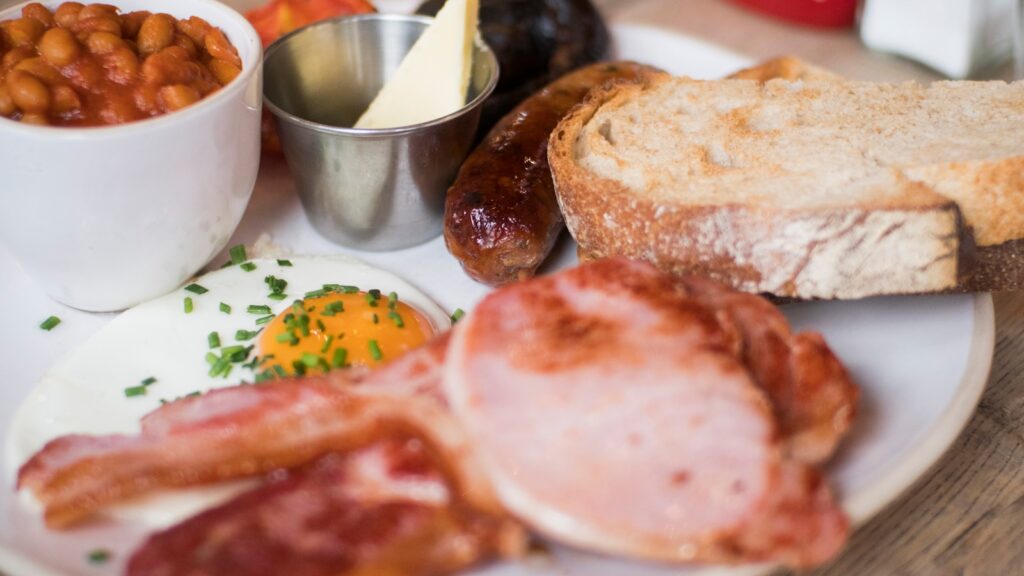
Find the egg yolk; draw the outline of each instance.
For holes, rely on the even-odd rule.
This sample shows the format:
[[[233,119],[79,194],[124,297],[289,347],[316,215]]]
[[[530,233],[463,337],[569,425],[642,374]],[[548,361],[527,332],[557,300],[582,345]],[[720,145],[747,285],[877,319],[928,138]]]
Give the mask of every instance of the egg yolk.
[[[435,331],[425,316],[414,308],[394,298],[372,292],[333,293],[306,299],[281,313],[270,322],[260,336],[259,344],[260,356],[273,355],[262,364],[263,369],[277,364],[289,373],[293,373],[354,365],[375,366],[396,358],[406,351],[418,347],[434,335]]]

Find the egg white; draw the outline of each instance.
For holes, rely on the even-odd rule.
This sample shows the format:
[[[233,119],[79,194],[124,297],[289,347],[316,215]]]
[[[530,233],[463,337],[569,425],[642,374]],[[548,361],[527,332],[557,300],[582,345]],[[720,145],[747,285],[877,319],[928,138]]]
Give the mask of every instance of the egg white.
[[[212,272],[194,280],[209,291],[198,295],[182,289],[124,311],[79,348],[58,361],[42,378],[18,410],[7,436],[7,469],[11,479],[20,465],[53,438],[72,433],[96,434],[139,433],[139,418],[160,406],[162,401],[252,380],[252,372],[237,365],[227,379],[208,376],[208,333],[218,331],[222,346],[256,343],[234,341],[237,329],[255,330],[258,316],[245,311],[249,304],[269,305],[275,315],[291,306],[292,301],[329,283],[358,286],[362,290],[376,288],[385,293],[396,292],[401,300],[421,312],[438,332],[450,327],[449,315],[417,289],[397,276],[343,255],[308,257],[288,256],[292,266],[280,266],[275,259],[252,259],[257,268],[249,273],[236,265]],[[218,487],[174,491],[115,507],[112,514],[156,527],[172,524],[237,492],[237,483]],[[288,281],[285,299],[277,301],[266,298],[270,291],[263,279],[269,274]],[[149,376],[157,379],[142,396],[125,397],[125,388],[136,386]],[[186,315],[183,302],[187,296],[193,300],[193,311]],[[232,306],[230,315],[218,309],[221,302]]]

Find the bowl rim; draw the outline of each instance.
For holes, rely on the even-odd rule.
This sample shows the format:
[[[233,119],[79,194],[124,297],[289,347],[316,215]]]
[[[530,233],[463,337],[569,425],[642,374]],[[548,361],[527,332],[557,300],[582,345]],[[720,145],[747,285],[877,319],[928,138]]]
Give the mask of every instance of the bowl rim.
[[[263,96],[264,106],[269,109],[275,118],[301,127],[319,132],[365,138],[400,135],[428,130],[462,116],[480,106],[492,93],[496,87],[500,76],[500,66],[492,48],[477,34],[474,43],[477,50],[489,60],[493,72],[482,90],[471,100],[458,109],[444,116],[415,124],[388,128],[359,128],[338,126],[316,122],[293,114],[276,105],[266,93],[265,85]],[[428,25],[435,20],[430,16],[387,13],[365,13],[361,14],[341,16],[318,21],[296,29],[274,41],[265,51],[263,59],[265,63],[292,38],[313,28],[352,22],[385,20],[422,23]]]
[[[0,130],[33,137],[51,138],[55,140],[98,140],[108,138],[127,137],[139,133],[165,128],[199,114],[223,101],[233,98],[240,91],[245,90],[253,76],[262,73],[263,47],[258,34],[252,25],[242,13],[217,0],[175,0],[171,3],[176,9],[187,10],[189,5],[204,5],[219,13],[218,15],[237,24],[244,35],[240,40],[251,46],[249,62],[233,80],[214,93],[183,109],[153,117],[115,125],[77,127],[32,125],[0,117]],[[0,10],[0,22],[18,14],[28,4],[38,2],[49,8],[68,0],[28,0]],[[119,13],[123,13],[121,7],[115,5]],[[220,28],[220,21],[211,24]]]

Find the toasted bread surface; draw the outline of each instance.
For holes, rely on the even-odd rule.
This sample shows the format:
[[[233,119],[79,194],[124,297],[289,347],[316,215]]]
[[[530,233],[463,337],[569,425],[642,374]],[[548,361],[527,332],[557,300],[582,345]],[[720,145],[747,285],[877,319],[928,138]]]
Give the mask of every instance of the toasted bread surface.
[[[700,273],[745,290],[801,298],[853,298],[874,295],[1008,287],[1020,281],[1015,269],[985,276],[1001,280],[997,287],[971,280],[977,243],[990,271],[1000,271],[997,258],[1024,235],[1024,130],[1024,84],[939,82],[931,86],[846,82],[785,59],[741,75],[761,79],[775,74],[808,79],[793,82],[737,80],[703,82],[660,76],[641,84],[621,85],[596,92],[555,130],[549,151],[559,199],[568,225],[584,253],[594,256],[629,255],[679,273]]]

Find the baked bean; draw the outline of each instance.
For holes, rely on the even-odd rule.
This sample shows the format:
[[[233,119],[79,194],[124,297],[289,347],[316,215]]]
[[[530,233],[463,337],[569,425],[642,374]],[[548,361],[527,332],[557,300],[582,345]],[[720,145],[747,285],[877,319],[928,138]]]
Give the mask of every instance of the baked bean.
[[[204,40],[206,35],[212,28],[209,23],[200,18],[194,16],[187,19],[182,19],[177,22],[177,27],[178,31],[184,33],[194,42],[200,46],[204,45]]]
[[[193,79],[193,74],[190,67],[187,53],[183,48],[171,45],[147,57],[142,66],[142,73],[146,82],[151,84],[162,85],[178,83],[186,83]]]
[[[104,107],[100,110],[100,116],[104,119],[107,124],[120,124],[132,121],[143,117],[141,112],[135,107],[134,103],[130,97],[117,97],[109,100],[104,103]]]
[[[52,88],[52,93],[53,99],[52,106],[53,112],[59,115],[65,115],[81,108],[81,100],[77,93],[69,86],[65,85],[60,85]]]
[[[14,47],[28,47],[33,46],[42,35],[45,29],[44,25],[35,18],[23,18],[18,19],[7,22],[5,36],[9,44]]]
[[[141,84],[134,89],[133,98],[136,106],[141,110],[148,113],[156,113],[160,111],[160,105],[158,93],[159,88],[155,86],[146,84]]]
[[[80,40],[85,40],[91,34],[95,32],[108,32],[119,37],[122,35],[120,21],[116,16],[104,15],[106,16],[80,17],[72,27],[72,30]]]
[[[35,19],[40,22],[44,27],[48,28],[54,26],[54,18],[52,13],[44,6],[38,2],[34,2],[27,5],[22,9],[22,17]]]
[[[224,60],[241,67],[241,62],[236,50],[230,43],[222,32],[218,29],[211,29],[206,35],[204,39],[204,46],[206,50],[212,58]]]
[[[179,20],[167,14],[139,11],[122,14],[113,6],[99,3],[84,5],[77,2],[64,2],[52,12],[36,1],[24,7],[20,18],[0,22],[0,115],[24,122],[68,126],[84,126],[122,123],[167,113],[194,104],[233,80],[241,72],[241,59],[222,31],[197,16]]]
[[[190,57],[194,59],[198,56],[199,50],[196,44],[185,34],[176,32],[174,36],[173,44],[186,50]]]
[[[108,4],[95,3],[84,6],[79,14],[80,19],[103,16],[116,16],[117,12],[117,8]]]
[[[30,73],[47,84],[54,84],[63,83],[64,79],[60,72],[52,66],[41,57],[34,57],[23,60],[16,65],[13,69]]]
[[[196,89],[190,86],[183,84],[174,84],[162,87],[159,91],[159,96],[165,107],[169,110],[177,110],[183,108],[196,102],[200,99],[200,95]]]
[[[171,45],[175,34],[175,23],[174,18],[166,14],[153,14],[144,21],[136,38],[141,54],[151,54]]]
[[[37,113],[44,114],[48,111],[51,101],[51,95],[49,90],[41,80],[26,72],[18,70],[13,70],[6,75],[6,85],[14,104],[25,113]]]
[[[220,85],[226,85],[232,80],[241,72],[240,68],[233,63],[218,59],[208,61],[207,66]]]
[[[109,32],[102,31],[91,33],[86,40],[85,44],[90,53],[98,55],[104,55],[109,54],[120,48],[126,47],[123,41],[120,37]]]
[[[15,113],[16,109],[15,104],[5,83],[0,83],[0,116],[10,117]]]
[[[4,70],[11,69],[21,61],[30,58],[34,56],[34,52],[30,48],[22,47],[10,49],[0,61],[0,65]]]
[[[66,28],[54,27],[46,31],[40,40],[39,47],[40,54],[49,62],[55,66],[66,66],[76,60],[81,52],[80,47],[73,35]]]
[[[77,88],[85,92],[96,93],[100,92],[104,79],[104,69],[101,63],[92,58],[85,57],[78,60],[66,69],[70,83]]]
[[[42,113],[25,112],[22,116],[20,120],[24,123],[28,124],[41,125],[49,125],[50,123],[46,115]]]
[[[111,80],[120,84],[129,84],[138,76],[140,68],[138,57],[131,50],[124,46],[122,46],[108,56],[106,62],[107,64],[108,76]]]
[[[78,2],[64,2],[58,7],[54,13],[54,18],[57,24],[64,28],[71,28],[78,19],[81,11],[85,6]]]
[[[123,35],[124,38],[136,38],[143,22],[151,13],[148,11],[134,11],[120,16]]]

